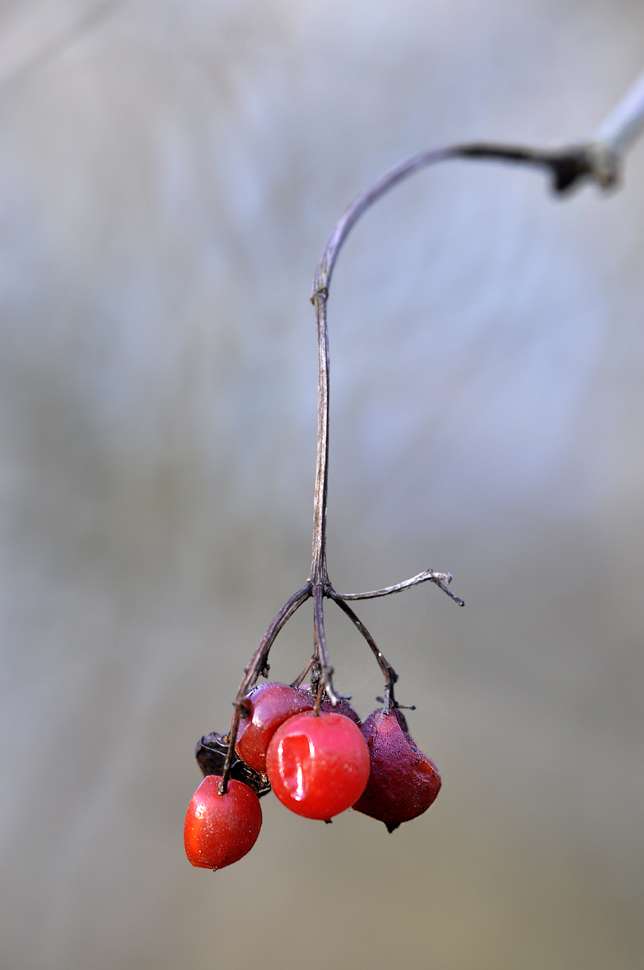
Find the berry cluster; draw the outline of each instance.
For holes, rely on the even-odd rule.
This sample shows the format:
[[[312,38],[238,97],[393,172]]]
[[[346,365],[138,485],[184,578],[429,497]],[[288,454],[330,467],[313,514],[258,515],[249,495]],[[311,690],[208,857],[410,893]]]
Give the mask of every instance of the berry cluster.
[[[406,721],[394,697],[395,672],[347,601],[382,597],[431,581],[462,607],[465,603],[448,589],[452,574],[427,569],[406,581],[376,591],[342,595],[333,588],[328,575],[326,555],[329,419],[329,352],[327,314],[330,283],[338,255],[351,229],[373,204],[404,179],[430,165],[455,158],[527,164],[550,171],[555,191],[564,192],[588,176],[607,188],[614,180],[615,172],[602,161],[598,169],[596,144],[551,152],[506,145],[468,143],[422,152],[391,168],[354,200],[337,221],[316,268],[311,299],[314,307],[318,348],[318,419],[311,572],[304,586],[292,595],[272,621],[245,669],[234,703],[234,714],[228,735],[210,734],[197,745],[196,757],[206,778],[190,802],[185,824],[185,848],[192,864],[217,870],[245,856],[258,837],[262,818],[259,798],[272,788],[280,801],[298,815],[327,821],[349,807],[384,822],[389,832],[427,810],[437,796],[441,783],[439,774],[408,734]],[[325,598],[335,603],[363,635],[385,679],[383,704],[362,723],[346,699],[335,693],[325,635],[323,609]],[[269,676],[268,655],[279,631],[309,598],[314,606],[314,643],[312,659],[292,685],[268,683],[256,687],[259,676]],[[311,688],[301,687],[310,673]]]
[[[378,708],[361,724],[358,715],[344,698],[334,708],[329,700],[316,702],[316,695],[310,689],[271,682],[255,687],[245,698],[235,747],[238,777],[230,778],[226,792],[220,792],[222,776],[216,773],[216,751],[204,737],[198,747],[198,758],[206,777],[191,800],[185,820],[184,837],[187,856],[192,865],[218,870],[239,860],[254,846],[263,820],[259,798],[271,788],[282,803],[293,812],[307,818],[327,821],[350,807],[385,823],[390,833],[402,823],[421,815],[434,801],[442,784],[436,766],[422,754],[409,734],[404,716],[397,707]],[[245,781],[238,780],[241,767],[246,771]],[[223,753],[225,739],[219,741]]]

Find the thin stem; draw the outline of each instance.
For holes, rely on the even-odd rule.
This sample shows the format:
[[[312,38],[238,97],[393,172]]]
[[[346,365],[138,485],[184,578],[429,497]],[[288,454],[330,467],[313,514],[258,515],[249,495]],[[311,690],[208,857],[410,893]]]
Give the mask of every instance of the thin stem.
[[[320,258],[314,278],[312,300],[317,309],[319,304],[315,302],[318,295],[322,295],[325,307],[334,266],[341,248],[351,229],[363,213],[383,195],[400,181],[414,172],[434,162],[453,157],[458,148],[448,147],[418,154],[393,167],[354,200],[337,222]]]
[[[234,701],[234,711],[228,738],[229,747],[219,788],[219,794],[225,794],[234,757],[235,745],[241,717],[243,698],[254,685],[261,674],[268,672],[267,658],[275,638],[286,623],[301,605],[312,595],[313,589],[312,584],[308,581],[305,586],[292,595],[272,621],[246,667]]]
[[[246,669],[238,690],[236,700],[242,699],[248,691],[254,685],[261,674],[268,672],[267,663],[268,654],[275,639],[282,628],[296,611],[312,594],[312,586],[308,581],[305,586],[292,595],[272,621],[255,651]]]
[[[523,164],[547,170],[551,174],[555,191],[566,191],[584,177],[596,176],[594,156],[588,147],[575,147],[552,152],[515,146],[481,143],[472,143],[446,147],[419,153],[392,168],[356,198],[340,217],[324,249],[316,270],[311,300],[315,309],[318,350],[318,407],[317,450],[313,530],[311,583],[324,586],[328,581],[326,558],[326,534],[328,479],[329,405],[329,350],[327,310],[330,283],[339,252],[351,229],[362,215],[382,196],[405,178],[434,163],[456,158],[479,160],[485,159],[517,164]]]
[[[326,302],[328,294],[327,290],[321,290],[312,297],[315,308],[318,348],[318,407],[317,446],[312,553],[312,563],[310,581],[315,584],[325,585],[328,580],[326,560],[326,531],[327,509],[328,473],[329,409],[329,359],[328,330],[326,318]]]
[[[340,594],[336,593],[334,598],[351,601],[375,598],[388,595],[402,591],[424,582],[429,581],[435,584],[456,602],[460,606],[465,606],[464,601],[446,587],[451,583],[453,577],[451,573],[442,573],[429,569],[405,581],[388,587],[372,591],[354,594]]]
[[[294,681],[291,682],[290,686],[294,688],[299,689],[304,680],[312,669],[317,659],[317,655],[315,652],[303,670]]]
[[[333,271],[339,252],[351,229],[365,211],[402,180],[420,170],[438,162],[456,158],[497,161],[516,164],[522,164],[547,170],[552,175],[555,189],[561,192],[584,175],[590,175],[592,171],[592,162],[585,146],[575,146],[554,151],[550,151],[518,146],[489,143],[467,143],[421,152],[391,168],[355,199],[338,220],[321,256],[314,278],[312,300],[319,294],[323,294],[326,301]]]
[[[334,690],[332,680],[333,668],[330,664],[326,644],[323,613],[323,599],[326,591],[321,585],[317,585],[313,587],[314,607],[314,635],[317,657],[321,670],[321,679],[328,696],[334,706],[338,703],[339,699]]]
[[[330,589],[328,594],[345,614],[350,618],[367,642],[373,653],[383,674],[385,682],[385,707],[389,708],[390,702],[395,704],[394,691],[394,686],[398,679],[398,675],[379,649],[375,641],[364,624],[355,613],[337,593]]]

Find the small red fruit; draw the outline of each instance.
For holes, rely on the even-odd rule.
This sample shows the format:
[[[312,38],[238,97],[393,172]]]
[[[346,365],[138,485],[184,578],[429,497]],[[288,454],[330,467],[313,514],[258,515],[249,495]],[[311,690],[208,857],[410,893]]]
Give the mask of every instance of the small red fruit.
[[[311,693],[280,683],[272,682],[259,685],[245,697],[243,703],[249,716],[241,719],[236,744],[236,752],[245,764],[261,774],[266,774],[266,753],[271,739],[277,728],[289,718],[304,711],[313,709],[315,698]]]
[[[267,768],[269,780],[278,799],[294,813],[313,819],[328,820],[352,806],[361,795],[367,783],[370,771],[369,750],[359,728],[346,716],[336,713],[313,714],[308,712],[291,717],[275,732],[269,746],[267,756]]]
[[[262,812],[258,797],[250,787],[234,779],[228,780],[227,793],[220,795],[218,789],[222,777],[215,775],[207,775],[193,796],[187,811],[184,828],[184,840],[187,857],[193,866],[214,869],[220,869],[237,861],[250,851],[258,837],[262,822]]]
[[[367,742],[371,759],[371,773],[364,792],[353,808],[358,811],[384,822],[390,833],[403,822],[413,819],[427,810],[436,798],[441,786],[440,776],[435,766],[422,752],[408,733],[406,720],[399,709],[378,709],[371,714],[362,725],[361,730]]]

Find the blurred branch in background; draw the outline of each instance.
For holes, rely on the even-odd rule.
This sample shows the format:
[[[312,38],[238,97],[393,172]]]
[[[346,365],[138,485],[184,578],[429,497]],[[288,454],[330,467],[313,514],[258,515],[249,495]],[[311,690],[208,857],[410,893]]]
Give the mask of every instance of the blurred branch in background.
[[[605,152],[620,156],[633,145],[635,141],[642,133],[644,126],[644,72],[626,95],[608,115],[604,120],[597,131],[594,143],[600,153]]]
[[[122,6],[125,0],[107,0],[89,5],[85,2],[81,4],[71,3],[67,7],[42,1],[31,9],[26,20],[18,20],[13,29],[4,29],[0,34],[0,91],[28,78],[37,70],[52,60],[99,25],[118,8]]]

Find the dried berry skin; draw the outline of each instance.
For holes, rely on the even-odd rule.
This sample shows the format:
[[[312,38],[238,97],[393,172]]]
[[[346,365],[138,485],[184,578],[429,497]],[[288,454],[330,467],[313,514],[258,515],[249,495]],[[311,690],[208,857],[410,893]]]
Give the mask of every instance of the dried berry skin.
[[[278,682],[269,682],[256,687],[244,698],[243,702],[249,716],[241,719],[235,749],[237,754],[245,764],[262,775],[266,775],[266,754],[271,738],[279,726],[290,717],[313,708],[315,698],[308,692]]]
[[[367,718],[361,728],[370,752],[371,768],[369,779],[364,792],[352,808],[383,822],[390,833],[403,822],[411,820],[426,811],[437,797],[442,782],[436,767],[422,752],[408,733],[405,718],[398,709],[378,709]]]
[[[298,715],[288,720],[275,732],[268,749],[267,766],[269,780],[278,799],[293,812],[308,818],[327,821],[352,806],[364,791],[370,772],[369,751],[359,728],[345,715],[334,713],[323,713],[316,715],[311,712]]]
[[[321,705],[321,711],[331,713],[338,713],[350,719],[359,727],[361,726],[360,717],[347,700],[343,698],[339,700],[337,705],[333,706],[332,701],[324,701]]]
[[[222,776],[229,747],[227,735],[212,732],[211,734],[202,737],[196,746],[195,755],[197,761],[204,776],[211,775]],[[242,782],[250,787],[260,798],[269,793],[271,789],[266,776],[255,771],[238,758],[234,758],[231,767],[230,777]]]
[[[359,716],[346,698],[340,698],[335,707],[330,700],[324,700],[320,707],[320,711],[331,713],[338,713],[347,717],[351,720],[359,727],[361,726],[361,721]],[[309,686],[301,688],[308,693],[312,693]],[[316,695],[312,694],[313,698]]]
[[[258,797],[253,790],[241,782],[234,779],[229,779],[227,793],[221,796],[218,791],[221,776],[207,775],[192,798],[187,811],[184,827],[184,841],[187,857],[193,866],[214,869],[220,869],[237,861],[250,851],[258,837],[262,822],[262,812]]]

